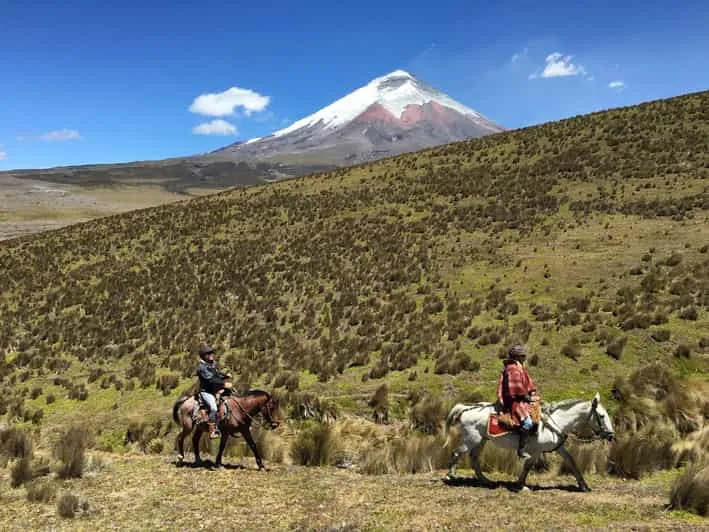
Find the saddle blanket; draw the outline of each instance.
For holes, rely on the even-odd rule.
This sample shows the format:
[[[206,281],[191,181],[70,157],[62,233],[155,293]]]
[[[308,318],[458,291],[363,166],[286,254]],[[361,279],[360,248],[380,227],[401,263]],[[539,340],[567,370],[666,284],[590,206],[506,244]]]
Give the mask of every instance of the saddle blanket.
[[[507,424],[501,423],[500,419],[498,414],[490,414],[487,429],[488,436],[493,438],[503,436],[513,431],[511,430]]]
[[[193,410],[193,421],[199,424],[208,422],[208,409],[200,397],[195,402]],[[217,421],[220,422],[226,418],[229,414],[229,409],[226,401],[222,398],[218,401],[217,412]]]

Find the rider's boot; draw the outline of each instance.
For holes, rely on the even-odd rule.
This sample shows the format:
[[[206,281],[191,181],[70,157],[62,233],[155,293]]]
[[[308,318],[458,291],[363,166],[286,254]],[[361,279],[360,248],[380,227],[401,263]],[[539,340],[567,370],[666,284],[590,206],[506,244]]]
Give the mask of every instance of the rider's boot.
[[[215,423],[210,422],[209,424],[208,422],[209,438],[212,439],[216,439],[220,437],[220,434],[217,428]]]
[[[517,453],[519,458],[526,460],[532,457],[524,449],[526,445],[529,438],[529,431],[522,427],[519,427],[519,444]]]

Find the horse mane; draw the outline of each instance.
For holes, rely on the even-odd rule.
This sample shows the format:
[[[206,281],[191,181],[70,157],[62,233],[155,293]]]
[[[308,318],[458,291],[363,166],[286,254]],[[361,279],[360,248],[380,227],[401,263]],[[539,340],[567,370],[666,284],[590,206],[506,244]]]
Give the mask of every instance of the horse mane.
[[[241,394],[244,396],[257,396],[264,395],[270,398],[271,396],[269,393],[263,390],[257,389],[251,389]]]
[[[553,412],[559,409],[564,408],[571,408],[577,405],[582,403],[587,402],[587,400],[578,398],[571,399],[566,399],[548,404],[546,410],[549,412]]]

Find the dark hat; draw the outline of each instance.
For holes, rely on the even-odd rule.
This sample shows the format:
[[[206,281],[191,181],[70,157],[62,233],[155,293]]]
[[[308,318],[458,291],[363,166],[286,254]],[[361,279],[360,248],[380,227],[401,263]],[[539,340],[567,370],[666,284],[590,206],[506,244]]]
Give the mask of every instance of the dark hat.
[[[508,358],[515,360],[521,360],[526,359],[527,355],[526,351],[523,346],[519,345],[515,345],[509,349],[508,354]]]
[[[200,357],[205,356],[209,354],[215,353],[215,350],[210,346],[206,344],[202,344],[204,345],[200,346],[199,353]]]

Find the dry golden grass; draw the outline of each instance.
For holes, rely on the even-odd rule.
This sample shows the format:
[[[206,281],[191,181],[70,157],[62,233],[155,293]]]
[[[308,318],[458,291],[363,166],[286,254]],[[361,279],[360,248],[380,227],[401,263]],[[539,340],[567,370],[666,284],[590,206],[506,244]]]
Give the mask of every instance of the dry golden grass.
[[[350,530],[514,529],[553,528],[561,530],[596,528],[632,529],[645,528],[657,530],[697,527],[706,522],[687,513],[666,511],[668,476],[662,475],[640,482],[626,482],[593,476],[588,479],[595,491],[587,494],[571,491],[572,478],[538,473],[533,480],[534,489],[527,494],[509,490],[504,483],[495,488],[481,488],[472,484],[446,485],[442,480],[444,470],[416,474],[362,475],[353,470],[271,464],[271,471],[259,474],[252,459],[242,460],[246,469],[232,468],[216,471],[186,467],[176,468],[167,457],[114,456],[112,470],[61,483],[59,495],[69,492],[76,497],[79,510],[73,520],[63,520],[52,503],[28,503],[24,488],[3,491],[0,513],[3,530],[187,530],[229,527],[244,530],[341,530],[348,526]],[[497,474],[493,477],[506,482],[512,477]]]

